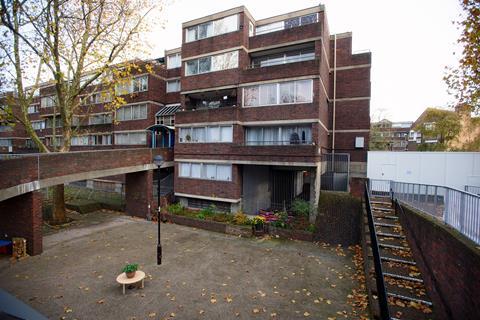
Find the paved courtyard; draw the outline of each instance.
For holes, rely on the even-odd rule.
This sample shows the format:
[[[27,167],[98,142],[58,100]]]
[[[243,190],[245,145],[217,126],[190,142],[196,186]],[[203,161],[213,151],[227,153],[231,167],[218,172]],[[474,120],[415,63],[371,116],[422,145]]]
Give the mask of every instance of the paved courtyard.
[[[247,239],[170,224],[162,224],[162,234],[164,255],[162,266],[156,266],[156,224],[138,219],[115,215],[101,223],[61,231],[44,237],[44,253],[9,265],[3,259],[0,270],[0,286],[52,319],[294,319],[360,319],[360,310],[352,307],[352,302],[356,301],[359,284],[351,250],[298,241],[284,241],[276,239]],[[147,276],[144,289],[131,288],[123,296],[121,288],[114,280],[126,262],[138,263]]]

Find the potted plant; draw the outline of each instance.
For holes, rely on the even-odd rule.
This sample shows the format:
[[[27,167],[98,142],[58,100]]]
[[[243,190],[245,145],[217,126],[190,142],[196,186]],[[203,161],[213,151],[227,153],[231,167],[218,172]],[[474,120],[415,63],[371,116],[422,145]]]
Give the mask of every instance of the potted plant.
[[[127,278],[132,278],[134,277],[136,272],[138,269],[138,264],[126,264],[122,271],[126,273]]]
[[[259,236],[264,234],[264,229],[265,217],[261,216],[255,216],[252,220],[252,229],[253,233],[255,236]]]

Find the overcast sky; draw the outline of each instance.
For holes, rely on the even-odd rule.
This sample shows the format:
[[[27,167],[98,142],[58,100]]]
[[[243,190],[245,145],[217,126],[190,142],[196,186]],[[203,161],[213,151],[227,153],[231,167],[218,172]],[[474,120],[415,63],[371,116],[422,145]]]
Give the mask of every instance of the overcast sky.
[[[457,20],[461,12],[459,0],[406,0],[402,1],[380,0],[325,0],[321,2],[308,0],[274,0],[221,0],[175,0],[166,9],[163,15],[166,20],[163,29],[159,26],[151,33],[153,48],[152,53],[154,57],[164,56],[164,50],[181,46],[181,23],[190,20],[242,5],[246,6],[256,20],[317,5],[321,3],[325,5],[331,34],[353,31],[353,51],[371,50],[372,54],[372,72],[371,76],[372,88],[371,111],[373,121],[380,112],[395,121],[415,120],[427,106],[446,106],[453,100],[448,95],[442,78],[445,71],[443,67],[456,64],[456,57],[452,54],[459,47],[455,44],[459,33],[452,21]]]

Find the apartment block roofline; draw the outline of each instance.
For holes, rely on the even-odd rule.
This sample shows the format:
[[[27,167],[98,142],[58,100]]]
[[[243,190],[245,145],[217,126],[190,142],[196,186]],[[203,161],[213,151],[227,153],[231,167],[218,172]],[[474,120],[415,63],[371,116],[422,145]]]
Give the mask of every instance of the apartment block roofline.
[[[301,16],[307,15],[313,13],[323,12],[325,10],[325,6],[320,4],[320,5],[287,13],[267,18],[256,21],[256,25],[259,26],[259,25],[263,25],[296,17]]]
[[[219,19],[228,16],[242,12],[247,12],[247,15],[252,16],[248,12],[245,6],[240,6],[238,7],[237,7],[219,12],[206,16],[192,20],[182,23],[182,28],[186,28],[188,27],[197,25],[206,22]]]
[[[169,55],[177,53],[181,53],[181,47],[179,47],[177,48],[165,50],[165,57]]]
[[[337,41],[338,39],[349,38],[353,37],[353,33],[351,32],[342,32],[344,33],[339,33],[330,35],[330,40],[334,40],[336,36]]]

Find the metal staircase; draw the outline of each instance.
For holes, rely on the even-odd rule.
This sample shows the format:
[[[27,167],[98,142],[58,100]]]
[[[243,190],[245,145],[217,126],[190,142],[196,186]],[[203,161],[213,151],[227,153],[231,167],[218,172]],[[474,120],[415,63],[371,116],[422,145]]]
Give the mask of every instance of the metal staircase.
[[[393,203],[388,197],[371,197],[366,185],[365,193],[367,222],[366,231],[367,257],[367,278],[370,283],[370,293],[373,297],[372,301],[378,301],[379,309],[372,308],[375,317],[384,320],[407,319],[411,320],[424,319],[434,319],[433,306],[428,296],[423,280],[405,236]]]

